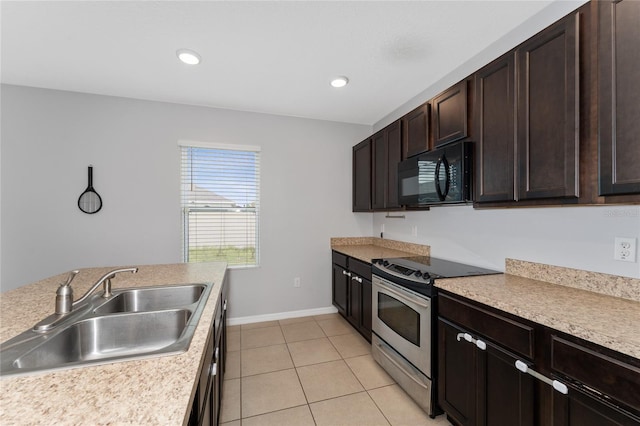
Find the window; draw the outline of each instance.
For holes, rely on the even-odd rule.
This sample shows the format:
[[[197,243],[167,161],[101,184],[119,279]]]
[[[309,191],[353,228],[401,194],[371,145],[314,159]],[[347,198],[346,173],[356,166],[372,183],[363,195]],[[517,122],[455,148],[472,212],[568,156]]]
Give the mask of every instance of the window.
[[[183,226],[183,256],[185,262],[225,261],[231,266],[257,266],[259,262],[259,205],[260,183],[260,147],[180,142],[181,152],[181,195]]]

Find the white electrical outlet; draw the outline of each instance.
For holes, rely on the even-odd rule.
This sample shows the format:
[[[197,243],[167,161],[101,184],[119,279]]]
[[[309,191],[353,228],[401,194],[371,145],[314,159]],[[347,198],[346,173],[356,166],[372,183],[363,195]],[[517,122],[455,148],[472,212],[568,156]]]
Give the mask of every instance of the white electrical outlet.
[[[301,285],[301,281],[300,277],[295,277],[294,280],[294,287],[299,288]]]
[[[615,237],[615,242],[614,259],[619,261],[636,262],[636,238],[631,238]]]

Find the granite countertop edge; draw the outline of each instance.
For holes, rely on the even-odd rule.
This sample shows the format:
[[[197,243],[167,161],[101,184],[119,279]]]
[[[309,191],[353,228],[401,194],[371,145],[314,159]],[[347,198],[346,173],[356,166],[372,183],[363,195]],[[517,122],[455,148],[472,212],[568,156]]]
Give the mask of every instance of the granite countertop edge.
[[[637,324],[640,324],[640,302],[560,285],[509,274],[443,279],[436,280],[436,287],[449,292],[514,315],[602,346],[635,358],[640,359],[640,337],[637,332]]]

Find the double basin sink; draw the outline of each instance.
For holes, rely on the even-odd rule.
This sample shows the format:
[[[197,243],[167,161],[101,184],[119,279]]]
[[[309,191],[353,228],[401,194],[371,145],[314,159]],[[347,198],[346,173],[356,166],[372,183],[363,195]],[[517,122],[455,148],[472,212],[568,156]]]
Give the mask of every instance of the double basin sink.
[[[19,375],[122,361],[177,354],[187,350],[214,283],[199,283],[170,286],[134,288],[114,290],[110,299],[105,299],[99,294],[93,295],[86,303],[65,316],[53,330],[44,333],[30,329],[0,345],[0,376]]]

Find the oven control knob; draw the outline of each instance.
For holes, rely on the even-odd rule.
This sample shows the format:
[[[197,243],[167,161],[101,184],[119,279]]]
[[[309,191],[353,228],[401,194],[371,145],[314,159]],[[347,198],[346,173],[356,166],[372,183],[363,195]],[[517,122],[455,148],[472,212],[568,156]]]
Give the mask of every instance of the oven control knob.
[[[431,278],[430,274],[427,272],[426,271],[423,275],[423,279],[428,280]]]
[[[416,271],[415,274],[416,277],[420,277],[422,276],[422,272],[420,271]]]
[[[385,260],[384,262],[383,260],[383,265],[386,266],[390,265],[389,264],[389,262]]]

